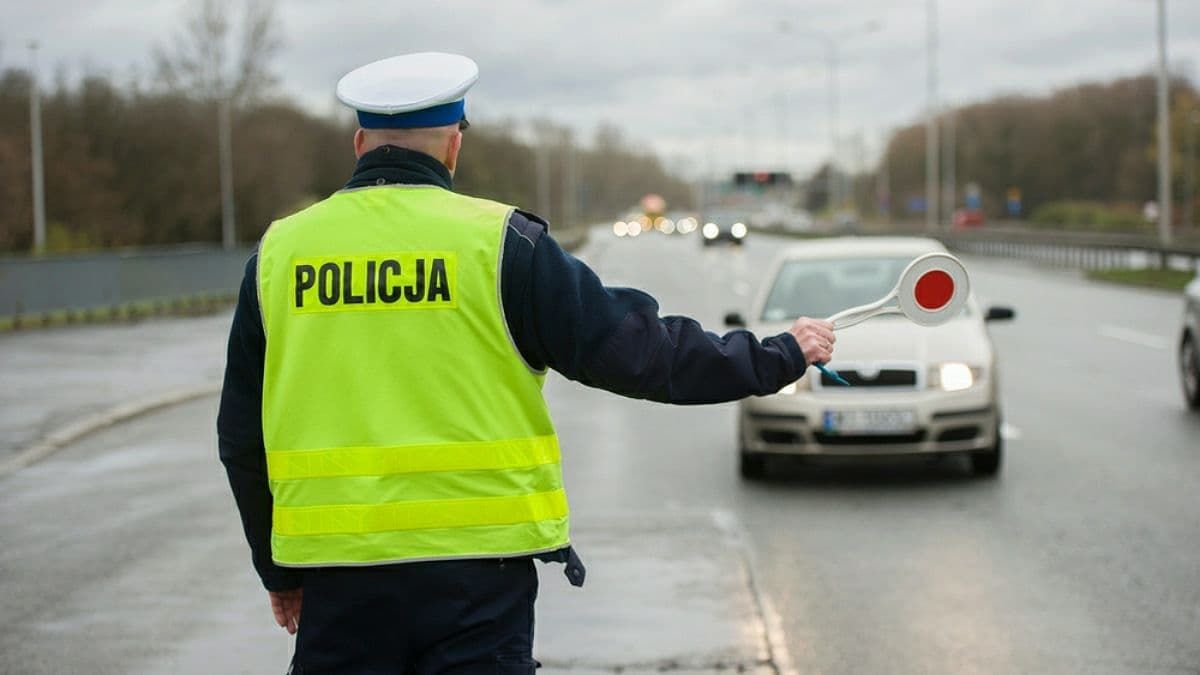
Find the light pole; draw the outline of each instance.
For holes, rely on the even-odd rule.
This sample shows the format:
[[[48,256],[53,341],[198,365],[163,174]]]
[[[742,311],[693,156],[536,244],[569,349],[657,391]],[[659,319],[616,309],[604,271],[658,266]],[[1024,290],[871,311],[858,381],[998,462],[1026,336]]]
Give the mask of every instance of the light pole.
[[[957,116],[955,111],[947,109],[945,120],[945,143],[943,148],[944,182],[942,189],[942,216],[952,220],[957,198],[956,156],[956,138]]]
[[[827,188],[831,211],[835,212],[841,205],[841,183],[838,176],[837,165],[838,160],[839,108],[839,64],[838,39],[825,33],[805,29],[803,33],[822,41],[826,49],[827,65],[830,148],[831,153]],[[878,31],[881,27],[880,21],[870,20],[858,31],[838,38],[845,39],[850,37],[869,34]],[[780,26],[781,31],[788,32],[791,25],[783,22]]]
[[[831,217],[836,218],[837,211],[841,208],[840,181],[837,168],[839,150],[838,145],[839,123],[839,89],[838,76],[839,64],[837,44],[836,40],[827,35],[821,35],[826,44],[827,51],[829,102],[830,157],[828,183],[828,194]]]
[[[562,185],[562,206],[561,221],[564,226],[570,228],[576,227],[580,224],[578,216],[578,182],[577,155],[572,134],[565,129],[560,138],[562,145],[563,158]]]
[[[534,122],[534,142],[536,186],[537,201],[540,216],[547,219],[551,219],[551,168],[550,145],[551,139],[548,131],[550,127],[548,117],[543,117]]]
[[[1160,243],[1163,247],[1170,246],[1172,241],[1171,224],[1172,210],[1170,176],[1170,139],[1168,89],[1166,17],[1166,0],[1157,0],[1158,64],[1157,82],[1158,162],[1158,200],[1159,208],[1158,227]]]
[[[1185,172],[1184,189],[1183,215],[1182,222],[1185,227],[1195,227],[1194,211],[1196,171],[1196,127],[1200,125],[1200,108],[1193,108],[1185,123],[1186,141],[1186,147],[1184,159],[1184,168]]]
[[[33,212],[33,254],[44,255],[46,243],[43,154],[42,145],[40,94],[38,80],[37,57],[38,42],[32,40],[29,45],[31,63],[30,68],[30,102],[31,158]]]
[[[938,158],[939,146],[937,116],[937,0],[927,0],[927,104],[926,127],[926,192],[925,203],[927,231],[932,232],[938,228],[939,172]]]
[[[222,199],[222,238],[223,248],[227,250],[234,248],[236,244],[236,236],[231,135],[231,98],[229,92],[223,92],[218,103],[218,133],[221,195]]]

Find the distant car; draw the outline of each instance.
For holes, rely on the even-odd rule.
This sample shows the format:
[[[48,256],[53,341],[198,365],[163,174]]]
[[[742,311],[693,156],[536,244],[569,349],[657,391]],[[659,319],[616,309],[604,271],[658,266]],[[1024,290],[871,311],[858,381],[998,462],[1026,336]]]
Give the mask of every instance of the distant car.
[[[986,221],[983,211],[979,209],[957,209],[953,215],[953,226],[960,229],[984,226]]]
[[[1200,411],[1200,274],[1185,289],[1185,302],[1184,319],[1179,346],[1179,367],[1185,400],[1191,409]]]
[[[707,247],[715,243],[726,242],[738,245],[742,245],[748,233],[748,228],[744,220],[739,214],[722,211],[709,211],[704,214],[703,225],[700,229],[703,245]]]
[[[962,314],[939,327],[925,328],[897,315],[877,317],[839,332],[831,367],[853,385],[848,388],[837,384],[812,367],[803,378],[773,395],[743,400],[739,405],[740,472],[746,478],[763,477],[770,455],[892,455],[934,453],[964,453],[976,475],[996,475],[1002,463],[1001,413],[994,351],[984,322],[1014,318],[1010,308],[994,307],[982,314],[973,296]],[[938,241],[921,238],[838,238],[810,242],[783,253],[774,265],[755,304],[748,327],[761,336],[782,332],[799,316],[822,317],[881,298],[892,289],[906,265],[921,254],[946,250]],[[740,314],[726,316],[728,325],[746,325]]]

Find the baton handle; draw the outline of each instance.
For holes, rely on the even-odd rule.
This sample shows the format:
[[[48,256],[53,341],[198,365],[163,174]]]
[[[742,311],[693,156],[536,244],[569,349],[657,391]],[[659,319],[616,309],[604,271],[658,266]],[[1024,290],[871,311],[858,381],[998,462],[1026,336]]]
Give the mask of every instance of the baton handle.
[[[830,316],[827,321],[834,324],[834,331],[855,325],[875,316],[886,314],[901,313],[899,306],[885,307],[886,303],[895,298],[897,294],[895,290],[886,296],[875,302],[847,309]]]

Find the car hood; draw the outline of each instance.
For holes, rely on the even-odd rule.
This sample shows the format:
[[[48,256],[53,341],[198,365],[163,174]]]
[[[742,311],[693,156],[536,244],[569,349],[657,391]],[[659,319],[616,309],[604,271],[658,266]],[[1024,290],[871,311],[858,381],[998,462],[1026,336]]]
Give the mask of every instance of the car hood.
[[[962,317],[937,327],[923,327],[898,316],[884,316],[838,331],[833,360],[830,365],[835,367],[840,363],[916,362],[927,364],[951,361],[963,362],[970,365],[989,366],[992,360],[991,342],[981,321],[973,317]],[[791,322],[768,322],[754,327],[755,333],[764,336],[786,331]]]

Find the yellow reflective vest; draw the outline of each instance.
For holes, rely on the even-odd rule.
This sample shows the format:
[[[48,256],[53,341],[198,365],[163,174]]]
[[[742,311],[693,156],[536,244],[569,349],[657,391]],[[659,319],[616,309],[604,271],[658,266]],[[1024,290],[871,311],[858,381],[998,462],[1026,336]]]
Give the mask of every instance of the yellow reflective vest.
[[[391,185],[343,191],[271,226],[259,245],[258,286],[266,337],[262,420],[270,487],[273,498],[272,559],[283,566],[361,565],[408,561],[511,556],[556,550],[568,546],[568,505],[562,485],[559,444],[541,392],[543,376],[526,365],[509,335],[500,298],[499,265],[510,206],[467,197],[437,187]]]

